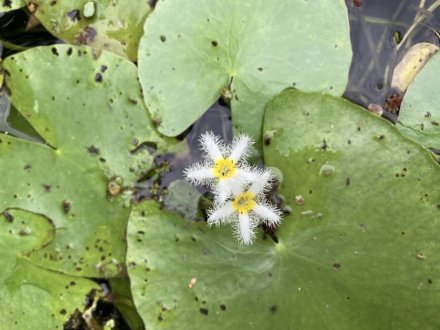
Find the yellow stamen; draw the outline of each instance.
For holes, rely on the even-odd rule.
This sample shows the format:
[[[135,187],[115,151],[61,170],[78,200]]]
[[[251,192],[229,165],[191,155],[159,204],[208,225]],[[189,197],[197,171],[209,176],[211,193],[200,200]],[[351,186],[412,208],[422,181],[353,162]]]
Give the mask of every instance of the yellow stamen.
[[[253,210],[256,205],[255,197],[253,193],[248,191],[240,194],[233,200],[232,205],[235,211],[239,212],[241,214],[248,213]]]
[[[230,178],[234,176],[237,170],[233,160],[229,158],[222,158],[217,160],[216,160],[213,168],[214,176],[219,179],[223,179]]]

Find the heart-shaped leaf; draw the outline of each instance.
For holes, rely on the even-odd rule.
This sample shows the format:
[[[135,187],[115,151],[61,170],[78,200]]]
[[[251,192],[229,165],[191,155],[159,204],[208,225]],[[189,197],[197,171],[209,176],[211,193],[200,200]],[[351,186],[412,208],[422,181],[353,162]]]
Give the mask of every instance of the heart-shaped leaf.
[[[159,131],[168,136],[175,136],[181,133],[200,117],[221,95],[230,98],[234,123],[240,129],[255,137],[259,141],[264,109],[268,100],[276,93],[289,86],[293,85],[305,90],[322,90],[337,95],[342,94],[346,86],[351,55],[346,8],[344,2],[312,1],[269,1],[259,0],[249,2],[230,0],[213,0],[198,2],[158,1],[155,10],[146,22],[139,49],[139,75],[148,108],[154,118],[160,122]]]
[[[440,168],[424,149],[403,137],[392,125],[345,100],[325,95],[287,90],[269,103],[264,124],[266,165],[279,167],[283,175],[281,192],[293,210],[284,219],[276,233],[277,244],[269,238],[259,239],[251,246],[240,246],[232,235],[230,227],[210,228],[204,223],[187,222],[177,216],[162,211],[152,202],[142,204],[133,210],[128,227],[128,250],[127,259],[135,303],[148,328],[259,329],[284,329],[294,326],[303,329],[333,328],[338,329],[414,328],[435,328],[438,323],[436,313],[440,301],[437,276],[440,262],[437,232],[440,227]]]
[[[7,86],[11,92],[11,98],[14,105],[49,145],[38,144],[4,135],[0,137],[0,172],[4,174],[0,190],[0,211],[9,208],[18,208],[44,215],[53,222],[55,229],[53,241],[42,249],[31,253],[30,259],[41,266],[72,274],[97,277],[114,275],[123,270],[125,255],[125,229],[129,211],[127,193],[141,174],[151,169],[154,148],[161,141],[153,130],[143,103],[134,65],[123,58],[104,51],[98,58],[89,47],[61,46],[35,48],[8,58],[3,62],[7,75]]]

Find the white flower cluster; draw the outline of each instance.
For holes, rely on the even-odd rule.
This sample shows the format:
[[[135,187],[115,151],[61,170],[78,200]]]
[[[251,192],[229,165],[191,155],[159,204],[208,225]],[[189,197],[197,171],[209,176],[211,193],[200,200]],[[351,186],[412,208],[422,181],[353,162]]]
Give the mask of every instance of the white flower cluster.
[[[213,208],[209,210],[208,225],[217,225],[230,223],[234,226],[236,235],[239,241],[244,244],[251,244],[255,236],[255,228],[261,223],[273,226],[279,224],[281,220],[281,213],[276,207],[265,200],[264,192],[270,187],[273,179],[272,173],[268,170],[261,170],[247,165],[247,158],[253,143],[252,139],[244,134],[235,138],[230,146],[226,146],[220,139],[211,132],[207,132],[200,137],[201,148],[204,152],[204,162],[195,164],[185,170],[186,179],[195,184],[207,184],[213,189],[215,196]]]

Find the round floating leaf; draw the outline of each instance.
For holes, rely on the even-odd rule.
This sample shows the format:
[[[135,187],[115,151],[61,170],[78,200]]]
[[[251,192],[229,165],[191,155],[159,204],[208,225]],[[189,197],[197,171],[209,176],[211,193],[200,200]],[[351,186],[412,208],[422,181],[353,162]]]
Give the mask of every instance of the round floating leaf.
[[[259,141],[264,109],[268,100],[276,93],[289,86],[296,85],[299,89],[324,91],[337,95],[342,94],[346,85],[351,55],[346,8],[344,2],[312,1],[269,1],[259,0],[250,2],[217,0],[213,1],[159,1],[154,12],[145,23],[145,34],[142,38],[139,49],[139,74],[147,105],[153,117],[160,123],[159,131],[168,136],[177,136],[201,116],[220,95],[231,98],[234,123],[239,129],[247,132]]]
[[[132,187],[137,178],[151,168],[154,150],[143,147],[145,143],[156,146],[160,140],[153,131],[145,107],[142,102],[135,66],[124,58],[105,52],[97,58],[89,47],[75,47],[61,46],[35,48],[8,58],[4,62],[4,67],[7,72],[7,83],[13,104],[49,145],[38,144],[4,135],[0,137],[0,172],[5,174],[0,189],[0,211],[9,208],[19,208],[45,215],[52,220],[55,227],[55,235],[52,243],[40,250],[32,252],[30,259],[39,265],[64,272],[97,277],[114,275],[122,270],[125,256],[125,229],[129,211],[126,206],[127,198],[124,189]]]
[[[23,7],[26,5],[25,0],[4,0],[0,2],[0,13],[8,12],[9,11],[18,9]]]
[[[266,165],[279,167],[283,175],[281,192],[293,210],[284,219],[276,234],[278,244],[260,233],[253,246],[240,246],[232,235],[230,227],[210,228],[204,223],[187,222],[177,216],[162,211],[152,202],[142,204],[133,210],[128,224],[128,250],[127,259],[135,303],[148,328],[259,329],[284,329],[293,325],[302,329],[332,328],[338,329],[415,328],[422,324],[427,328],[436,328],[440,291],[437,276],[440,262],[437,230],[440,226],[440,170],[426,151],[404,137],[389,123],[344,100],[320,94],[304,93],[288,90],[271,101],[265,117],[266,148],[265,153]]]
[[[403,99],[399,116],[399,121],[397,125],[398,129],[404,134],[426,147],[430,147],[436,149],[440,149],[440,96],[438,88],[440,81],[438,73],[440,72],[440,55],[434,55],[427,63],[423,69],[409,86],[408,90]]]
[[[132,0],[128,1],[118,0],[104,0],[96,1],[80,0],[58,1],[36,0],[27,0],[28,3],[33,3],[37,5],[36,15],[38,19],[45,27],[49,31],[55,36],[72,44],[78,45],[85,44],[100,50],[104,49],[126,57],[131,60],[136,60],[139,40],[143,32],[142,27],[145,20],[152,9],[147,1],[139,0]]]
[[[0,266],[2,270],[0,274],[0,318],[7,329],[60,329],[74,311],[84,309],[85,296],[93,289],[98,290],[99,286],[90,280],[64,275],[38,267],[28,261],[26,255],[31,252],[42,248],[52,240],[56,230],[50,220],[40,215],[18,210],[9,210],[0,215]]]

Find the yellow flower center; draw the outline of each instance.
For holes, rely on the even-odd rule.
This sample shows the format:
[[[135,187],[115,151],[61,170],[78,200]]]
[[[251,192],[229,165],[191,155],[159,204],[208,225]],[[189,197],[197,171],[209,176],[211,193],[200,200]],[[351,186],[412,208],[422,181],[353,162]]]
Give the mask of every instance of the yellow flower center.
[[[214,176],[219,179],[223,179],[230,178],[234,176],[237,170],[233,160],[229,158],[221,158],[221,159],[216,160],[213,168]]]
[[[253,193],[251,192],[245,192],[240,194],[234,199],[232,203],[233,209],[241,214],[248,213],[253,210],[256,205],[256,202],[254,198],[255,197]]]

